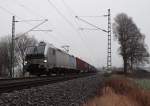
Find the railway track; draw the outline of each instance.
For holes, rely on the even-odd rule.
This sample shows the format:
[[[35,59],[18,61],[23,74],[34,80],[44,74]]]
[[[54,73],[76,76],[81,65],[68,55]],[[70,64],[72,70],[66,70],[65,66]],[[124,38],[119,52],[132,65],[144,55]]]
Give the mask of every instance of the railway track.
[[[38,77],[40,78],[35,77],[31,78],[32,77],[28,78],[22,78],[8,79],[4,79],[0,80],[0,93],[4,93],[9,92],[16,90],[26,89],[31,87],[40,86],[42,85],[55,83],[63,81],[71,80],[77,78],[89,76],[97,74],[95,73],[85,73],[87,74],[71,75],[60,76],[46,77]]]

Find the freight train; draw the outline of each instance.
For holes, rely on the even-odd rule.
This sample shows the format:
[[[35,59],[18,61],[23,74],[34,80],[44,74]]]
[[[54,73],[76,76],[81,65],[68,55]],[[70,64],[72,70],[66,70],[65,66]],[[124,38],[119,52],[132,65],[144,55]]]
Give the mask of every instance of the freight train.
[[[63,74],[82,73],[92,73],[96,72],[96,68],[93,66],[84,61],[77,57],[75,57],[55,47],[54,46],[44,42],[40,42],[37,46],[32,46],[27,48],[25,59],[25,70],[31,74],[32,75],[38,75],[36,76],[45,75],[50,75],[55,74],[59,75]]]

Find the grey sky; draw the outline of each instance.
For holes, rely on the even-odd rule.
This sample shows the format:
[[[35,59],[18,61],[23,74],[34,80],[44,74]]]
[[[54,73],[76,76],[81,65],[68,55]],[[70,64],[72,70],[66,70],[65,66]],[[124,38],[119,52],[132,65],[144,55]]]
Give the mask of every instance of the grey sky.
[[[49,21],[41,26],[40,29],[52,29],[54,32],[30,32],[29,34],[40,40],[44,40],[50,43],[59,48],[63,45],[70,45],[70,53],[83,59],[96,66],[106,66],[107,46],[107,34],[103,32],[99,31],[81,31],[77,29],[80,27],[86,27],[90,28],[90,26],[82,22],[75,19],[75,15],[82,16],[95,16],[102,15],[106,13],[108,8],[112,9],[111,10],[112,18],[112,23],[114,17],[119,13],[124,12],[131,16],[137,25],[146,36],[146,42],[150,48],[150,31],[149,33],[150,23],[149,21],[150,17],[150,1],[148,0],[91,0],[50,0],[57,8],[61,13],[61,17],[57,10],[46,0],[0,0],[0,36],[4,36],[11,33],[11,22],[13,13],[16,17],[17,20],[36,19],[48,19]],[[118,46],[117,41],[115,41],[112,35],[112,62],[113,66],[121,66],[122,62],[121,58],[118,54],[117,50]],[[23,23],[16,23],[16,33],[25,32],[30,29],[34,26],[40,22],[29,22]],[[107,19],[102,17],[100,18],[83,18],[94,24],[99,26],[104,29],[107,28]]]

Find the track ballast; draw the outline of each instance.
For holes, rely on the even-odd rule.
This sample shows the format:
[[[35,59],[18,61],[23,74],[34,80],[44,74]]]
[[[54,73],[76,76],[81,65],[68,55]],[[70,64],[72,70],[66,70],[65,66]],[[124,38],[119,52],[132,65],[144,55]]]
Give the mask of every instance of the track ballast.
[[[26,89],[32,87],[39,86],[47,84],[57,83],[58,82],[65,81],[81,77],[92,76],[90,75],[95,75],[95,73],[85,73],[83,74],[67,75],[62,76],[58,76],[44,77],[35,77],[31,78],[33,77],[27,78],[20,78],[8,79],[4,79],[0,80],[0,93],[4,93],[9,92],[16,90]]]

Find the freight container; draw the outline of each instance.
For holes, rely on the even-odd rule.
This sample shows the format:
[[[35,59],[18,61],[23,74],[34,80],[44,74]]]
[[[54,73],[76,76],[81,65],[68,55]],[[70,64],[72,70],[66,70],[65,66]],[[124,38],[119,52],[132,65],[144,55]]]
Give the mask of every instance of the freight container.
[[[88,70],[88,64],[82,60],[76,57],[76,65],[77,69],[81,71],[82,72],[87,72]]]

